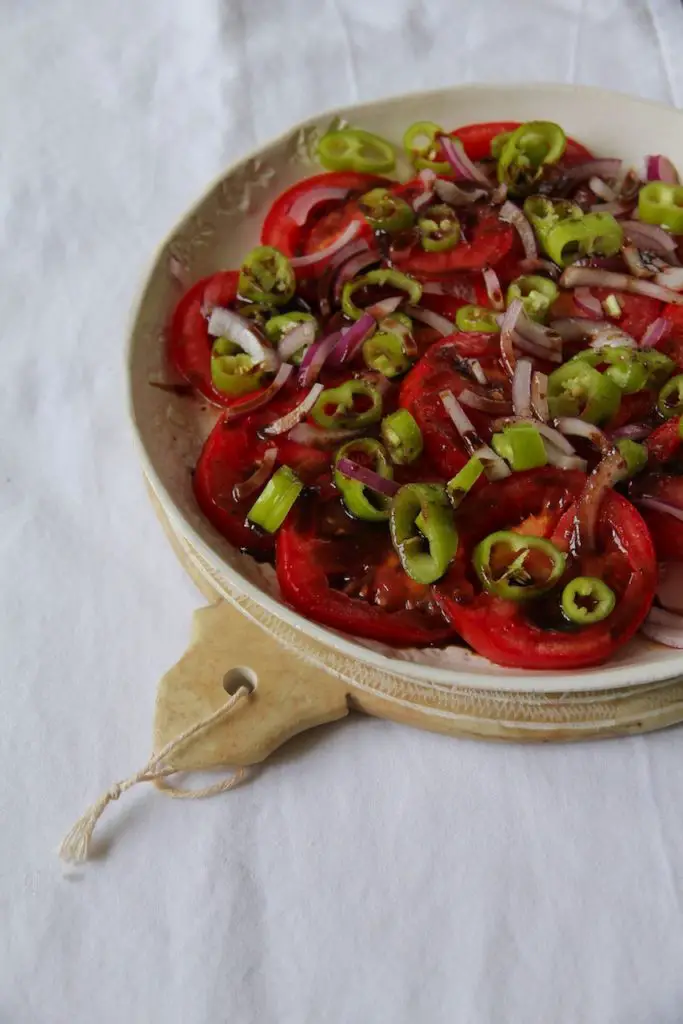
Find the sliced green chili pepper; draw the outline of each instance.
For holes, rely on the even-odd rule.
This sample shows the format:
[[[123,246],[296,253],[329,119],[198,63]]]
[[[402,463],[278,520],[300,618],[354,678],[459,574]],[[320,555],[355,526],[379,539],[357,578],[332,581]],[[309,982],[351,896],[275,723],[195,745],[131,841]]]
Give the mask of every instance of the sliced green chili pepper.
[[[528,600],[546,592],[559,580],[565,569],[565,555],[550,542],[538,537],[519,534],[512,531],[502,530],[491,534],[478,544],[473,553],[473,566],[485,590],[503,599]]]
[[[543,196],[534,195],[527,198],[524,203],[524,212],[527,218],[531,223],[545,252],[545,241],[550,231],[562,221],[579,221],[584,217],[583,212],[577,204],[567,200],[559,200],[553,201]]]
[[[420,232],[421,244],[424,250],[436,252],[449,250],[457,245],[460,240],[461,234],[460,223],[452,208],[445,204],[437,204],[429,207],[418,219],[418,228]]]
[[[396,377],[406,372],[411,367],[412,363],[405,351],[403,337],[396,331],[380,331],[364,342],[362,349],[363,359],[368,368],[376,370],[388,378]]]
[[[270,533],[274,533],[283,523],[303,488],[303,484],[292,470],[287,466],[281,466],[273,475],[266,485],[247,515],[247,519]]]
[[[659,410],[666,419],[683,415],[683,373],[670,379],[660,391],[657,403]]]
[[[437,124],[427,121],[421,121],[413,124],[407,129],[403,137],[403,145],[408,157],[413,163],[417,169],[429,169],[438,174],[444,174],[450,171],[450,164],[446,161],[437,160],[440,150],[438,136],[443,133],[443,129]]]
[[[263,328],[266,321],[272,312],[272,306],[261,303],[248,303],[242,305],[237,308],[237,312],[242,316],[256,323],[259,327]]]
[[[224,394],[237,397],[256,390],[262,385],[266,374],[259,364],[254,364],[252,358],[248,355],[236,344],[226,337],[221,336],[215,339],[212,346],[211,357],[211,376],[213,385],[216,389]]]
[[[370,382],[359,379],[352,379],[335,388],[322,391],[311,411],[311,416],[319,426],[326,428],[352,429],[363,428],[380,420],[382,413],[382,400],[379,390]],[[356,410],[356,400],[361,400],[364,408]],[[327,411],[330,407],[334,408],[332,412]]]
[[[647,449],[644,445],[629,439],[622,439],[617,442],[617,447],[622,456],[626,460],[627,468],[627,477],[629,478],[635,475],[645,468],[648,461],[648,453]]]
[[[352,298],[355,292],[363,288],[371,286],[383,287],[390,286],[406,292],[410,303],[414,305],[419,302],[422,294],[422,286],[418,281],[397,270],[390,269],[372,271],[345,283],[342,293],[342,307],[345,314],[353,319],[358,319],[362,316],[364,311],[355,305]]]
[[[325,169],[332,171],[351,171],[382,174],[391,171],[395,166],[395,152],[390,143],[378,136],[360,129],[347,128],[326,133],[319,142],[317,152],[318,158]]]
[[[598,424],[607,420],[617,412],[621,399],[621,391],[615,383],[583,360],[571,360],[551,373],[548,382],[548,402],[552,417],[578,416],[590,423]]]
[[[523,275],[512,282],[508,288],[506,299],[509,306],[514,299],[521,299],[525,311],[528,317],[542,323],[546,318],[551,306],[559,295],[559,290],[556,284],[548,278],[538,275]]]
[[[241,267],[238,285],[239,295],[255,303],[262,303],[268,305],[282,305],[288,302],[294,294],[296,283],[295,274],[288,259],[278,250],[269,246],[258,246],[249,253]]]
[[[648,380],[648,370],[644,361],[636,350],[618,346],[606,346],[596,351],[600,362],[609,364],[603,373],[616,384],[624,394],[634,394],[646,387]]]
[[[555,123],[542,121],[530,121],[518,127],[501,146],[498,161],[498,181],[507,184],[510,190],[517,193],[528,191],[542,176],[544,167],[558,162],[564,153],[566,146],[566,136],[561,127]]]
[[[563,591],[561,601],[562,612],[569,621],[582,625],[589,625],[603,621],[610,615],[616,604],[615,594],[601,579],[593,577],[576,577],[567,584]]]
[[[439,485],[414,483],[403,485],[392,500],[390,523],[392,541],[406,573],[419,583],[430,584],[443,576],[457,550],[458,536],[453,519],[453,514],[447,498],[445,488]]]
[[[683,234],[683,186],[670,184],[658,181],[650,181],[640,189],[638,200],[638,212],[641,220],[647,223],[660,225],[675,234]]]
[[[472,456],[463,468],[447,483],[446,487],[447,495],[453,508],[457,509],[467,494],[472,488],[478,480],[484,471],[484,465],[478,457]]]
[[[380,430],[382,438],[391,458],[392,462],[402,465],[411,463],[419,457],[423,449],[423,439],[419,426],[408,410],[400,408],[383,419]]]
[[[273,344],[277,345],[285,335],[289,334],[293,329],[302,323],[309,322],[315,326],[315,338],[319,333],[319,323],[315,316],[305,312],[293,311],[272,317],[266,322],[264,327],[266,336]],[[288,361],[296,365],[300,364],[309,346],[306,345],[290,356]]]
[[[512,135],[512,132],[502,132],[494,137],[491,141],[490,150],[491,157],[497,160],[500,158],[503,148]]]
[[[675,367],[674,361],[662,353],[654,349],[639,350],[639,358],[644,364],[646,368],[648,376],[648,386],[661,386],[671,374]]]
[[[486,307],[474,305],[466,305],[461,307],[456,311],[455,324],[460,331],[493,333],[498,332],[500,328],[496,320],[496,312]]]
[[[344,475],[336,468],[341,458],[347,458],[356,463],[361,456],[363,465],[369,465],[372,470],[385,479],[393,479],[393,470],[383,446],[378,441],[368,438],[362,438],[347,443],[336,452],[334,463],[334,480],[348,511],[357,518],[369,521],[384,521],[389,519],[391,499],[384,495],[372,491],[360,482]]]
[[[374,229],[393,234],[409,229],[413,225],[415,218],[413,210],[406,201],[383,188],[376,188],[365,194],[359,201],[359,207],[364,216]]]
[[[623,241],[623,229],[613,216],[607,213],[587,213],[579,220],[561,220],[549,230],[544,240],[545,250],[552,260],[560,266],[565,267],[579,258],[591,256],[612,256],[620,251]]]
[[[505,428],[503,432],[494,434],[491,442],[496,453],[506,460],[510,465],[513,471],[520,471],[545,466],[548,462],[547,452],[539,431],[532,424],[516,424]]]

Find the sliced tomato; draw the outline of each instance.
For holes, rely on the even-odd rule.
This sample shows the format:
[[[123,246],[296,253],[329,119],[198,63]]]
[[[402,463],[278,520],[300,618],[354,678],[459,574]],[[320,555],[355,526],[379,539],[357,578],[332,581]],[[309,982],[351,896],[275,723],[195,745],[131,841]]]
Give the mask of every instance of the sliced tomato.
[[[645,441],[650,457],[658,463],[667,463],[680,453],[682,448],[681,429],[681,417],[673,417],[655,429]]]
[[[679,370],[683,370],[683,306],[671,303],[665,306],[661,314],[665,318],[670,322],[671,326],[666,334],[658,344],[657,348],[674,360]]]
[[[477,652],[497,664],[515,668],[547,670],[580,668],[602,663],[638,630],[652,603],[656,581],[656,564],[653,543],[642,517],[630,502],[611,490],[604,499],[600,514],[596,552],[569,559],[567,574],[553,592],[531,602],[505,600],[483,590],[472,566],[472,554],[478,542],[496,530],[509,529],[550,539],[567,552],[574,521],[574,504],[584,489],[586,477],[579,472],[545,469],[515,474],[499,482],[491,484],[464,504],[460,525],[460,544],[456,558],[446,578],[436,587],[437,599],[458,633]],[[599,576],[613,589],[618,600],[614,611],[603,622],[577,629],[564,622],[558,607],[562,584],[575,575]]]
[[[515,233],[509,225],[501,221],[489,207],[475,209],[461,215],[465,238],[451,249],[443,252],[426,252],[417,242],[408,248],[392,252],[392,261],[399,269],[423,279],[436,279],[443,278],[455,272],[480,270],[487,266],[494,266],[509,252],[513,245]]]
[[[491,143],[496,136],[502,133],[514,131],[522,123],[510,121],[506,122],[495,122],[476,123],[460,127],[449,133],[460,139],[467,154],[472,160],[483,160],[491,157]],[[577,163],[593,159],[592,153],[580,143],[568,136],[566,149],[563,159],[564,163]]]
[[[425,646],[442,643],[454,635],[433,600],[430,588],[416,583],[405,574],[395,553],[385,523],[374,526],[351,519],[344,510],[339,499],[328,502],[309,500],[297,505],[278,534],[276,545],[276,570],[283,597],[294,608],[311,619],[343,632],[372,639],[398,647]]]
[[[237,271],[223,271],[200,280],[181,298],[174,311],[170,324],[168,342],[168,357],[172,367],[210,401],[221,406],[228,406],[235,403],[235,399],[223,394],[213,387],[211,379],[211,339],[208,333],[207,321],[203,309],[214,306],[228,306],[236,299],[239,275]]]
[[[391,184],[385,179],[372,175],[348,171],[319,174],[298,182],[278,196],[265,217],[261,233],[261,243],[275,247],[288,257],[303,255],[321,250],[332,244],[346,228],[352,219],[361,220],[363,233],[371,234],[369,226],[358,210],[356,198],[376,186]],[[347,190],[347,198],[325,201],[313,207],[304,225],[300,225],[291,216],[291,209],[299,199],[320,188],[338,188]],[[318,276],[321,267],[307,268],[306,276]]]
[[[640,506],[642,515],[650,530],[659,561],[683,561],[683,522],[673,514]],[[638,496],[648,497],[663,502],[677,510],[683,515],[683,476],[646,474],[635,479],[631,486],[631,492]]]
[[[640,341],[648,326],[662,314],[663,304],[659,301],[649,297],[619,292],[614,292],[606,288],[591,288],[591,292],[602,302],[611,294],[615,294],[622,311],[621,317],[615,321],[616,325],[637,340]],[[566,291],[561,293],[553,305],[551,319],[566,317],[582,317],[592,320],[608,319],[602,314],[590,314],[577,305],[572,291]]]
[[[616,430],[627,424],[640,423],[651,416],[655,408],[657,397],[657,392],[650,389],[644,389],[634,394],[623,394],[617,411],[614,415],[605,425],[605,429],[609,432]]]

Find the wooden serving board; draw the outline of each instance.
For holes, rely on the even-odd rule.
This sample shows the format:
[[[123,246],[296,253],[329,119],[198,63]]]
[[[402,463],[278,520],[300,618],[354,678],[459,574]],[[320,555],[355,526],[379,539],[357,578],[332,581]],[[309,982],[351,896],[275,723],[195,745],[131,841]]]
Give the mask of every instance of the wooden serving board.
[[[173,767],[184,770],[260,763],[293,735],[358,711],[428,730],[458,736],[517,741],[565,741],[643,733],[671,726],[683,720],[683,677],[659,683],[601,691],[558,694],[488,691],[467,687],[426,686],[405,677],[382,672],[335,652],[282,622],[242,595],[231,591],[229,601],[220,595],[211,569],[183,536],[176,531],[151,490],[152,502],[175,553],[209,603],[195,613],[191,643],[182,658],[160,681],[155,714],[154,749],[158,750],[196,722],[217,710],[226,701],[226,688],[243,678],[256,685],[231,716],[173,756]],[[221,576],[220,591],[226,593],[226,582]]]

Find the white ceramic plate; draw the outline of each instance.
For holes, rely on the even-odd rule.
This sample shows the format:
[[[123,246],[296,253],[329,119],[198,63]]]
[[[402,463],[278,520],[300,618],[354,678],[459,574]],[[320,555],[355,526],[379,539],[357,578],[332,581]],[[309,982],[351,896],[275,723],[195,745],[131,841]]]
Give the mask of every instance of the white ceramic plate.
[[[521,672],[497,667],[467,650],[399,652],[343,636],[305,619],[280,602],[273,574],[265,575],[252,559],[233,549],[200,514],[192,495],[190,471],[217,413],[192,398],[180,397],[151,386],[149,380],[165,378],[164,326],[182,290],[174,276],[180,270],[187,284],[217,270],[238,267],[245,252],[257,242],[263,216],[273,198],[292,183],[321,169],[310,160],[310,148],[336,117],[379,134],[399,145],[404,129],[416,120],[431,120],[449,127],[479,121],[552,119],[601,156],[619,156],[637,164],[645,154],[662,152],[683,168],[683,114],[669,107],[586,86],[534,85],[465,86],[395,98],[329,112],[296,127],[227,170],[180,222],[156,255],[135,311],[129,346],[130,408],[145,472],[169,517],[211,567],[213,582],[224,590],[236,588],[295,627],[347,655],[425,683],[523,691],[563,691],[602,689],[664,680],[683,673],[683,654],[638,637],[601,668],[568,672]],[[408,177],[408,167],[398,164],[398,176]]]

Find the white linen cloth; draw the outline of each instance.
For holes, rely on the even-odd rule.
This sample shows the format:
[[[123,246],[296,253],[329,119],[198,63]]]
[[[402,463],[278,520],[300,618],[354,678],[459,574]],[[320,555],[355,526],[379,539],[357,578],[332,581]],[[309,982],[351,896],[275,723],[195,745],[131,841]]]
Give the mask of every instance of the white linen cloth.
[[[111,852],[75,878],[65,878],[53,851],[67,826],[105,787],[138,768],[147,757],[156,680],[184,649],[197,593],[176,562],[148,503],[126,420],[122,348],[131,301],[155,244],[224,164],[306,115],[347,102],[462,81],[560,80],[599,84],[678,104],[683,103],[683,10],[677,0],[222,0],[4,0],[0,22],[0,227],[3,256],[0,490],[2,728],[0,734],[0,1023],[5,1024],[303,1024],[674,1024],[683,1020],[683,732],[569,747],[519,747],[452,740],[361,717],[324,730],[277,756],[250,785],[214,801],[178,804],[140,786],[108,811],[98,833],[98,850]]]

